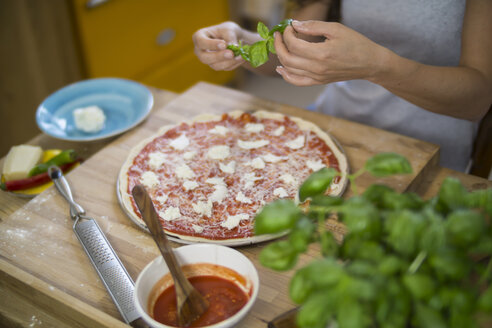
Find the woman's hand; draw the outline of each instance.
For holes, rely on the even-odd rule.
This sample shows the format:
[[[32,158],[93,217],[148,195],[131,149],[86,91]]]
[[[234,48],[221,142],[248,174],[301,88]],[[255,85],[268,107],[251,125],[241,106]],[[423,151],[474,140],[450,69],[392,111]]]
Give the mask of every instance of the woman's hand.
[[[383,72],[385,56],[390,51],[379,45],[357,32],[339,23],[316,21],[295,21],[285,30],[282,36],[278,32],[275,36],[275,46],[277,54],[282,66],[277,67],[277,71],[287,82],[299,86],[305,86],[323,84],[339,81],[357,79],[366,79],[370,80]],[[325,38],[324,42],[315,43],[306,41],[298,37],[298,34],[310,36],[320,36]]]
[[[203,28],[194,33],[192,38],[195,46],[194,50],[196,55],[202,63],[209,65],[213,69],[217,71],[230,71],[242,65],[245,61],[239,56],[235,57],[231,50],[226,49],[229,44],[237,44],[239,40],[242,40],[244,32],[235,22],[225,22],[214,26]]]

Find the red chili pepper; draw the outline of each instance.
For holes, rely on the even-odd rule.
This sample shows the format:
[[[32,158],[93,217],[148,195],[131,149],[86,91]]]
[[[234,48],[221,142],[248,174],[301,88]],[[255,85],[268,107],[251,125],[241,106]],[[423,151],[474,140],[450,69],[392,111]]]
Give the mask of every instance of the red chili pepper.
[[[0,189],[8,191],[22,190],[38,186],[51,181],[50,176],[49,178],[48,171],[40,174],[30,177],[23,179],[14,180],[6,181],[0,184]],[[82,160],[77,160],[73,162],[59,166],[63,173],[67,171],[71,168],[77,163],[78,163]]]

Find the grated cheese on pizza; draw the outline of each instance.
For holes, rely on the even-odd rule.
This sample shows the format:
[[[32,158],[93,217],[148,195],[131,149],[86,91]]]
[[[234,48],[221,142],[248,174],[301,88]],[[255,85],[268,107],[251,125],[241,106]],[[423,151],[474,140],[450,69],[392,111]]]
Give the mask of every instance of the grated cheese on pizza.
[[[340,170],[339,161],[325,141],[314,131],[302,128],[293,120],[286,116],[281,119],[261,117],[246,113],[234,117],[226,114],[216,120],[182,123],[169,129],[145,144],[132,159],[123,176],[126,180],[125,186],[134,216],[141,217],[134,201],[131,197],[131,190],[136,184],[143,183],[151,197],[155,207],[160,216],[163,227],[167,232],[181,236],[192,236],[212,240],[247,238],[253,236],[254,217],[264,204],[279,198],[297,199],[296,194],[301,183],[314,171],[326,166]]]

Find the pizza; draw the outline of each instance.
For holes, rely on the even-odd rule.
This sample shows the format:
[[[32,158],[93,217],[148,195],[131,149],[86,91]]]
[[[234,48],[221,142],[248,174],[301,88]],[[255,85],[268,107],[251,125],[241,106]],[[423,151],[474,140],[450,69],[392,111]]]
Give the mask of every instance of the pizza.
[[[332,167],[342,173],[348,173],[347,158],[332,138],[313,123],[298,118],[265,111],[257,111],[253,113],[236,111],[222,115],[200,115],[190,121],[164,127],[155,135],[143,141],[132,150],[121,169],[118,180],[118,189],[121,205],[130,218],[141,226],[146,226],[130,192],[137,183],[144,185],[160,218],[164,230],[167,234],[184,242],[205,241],[233,245],[239,245],[271,239],[276,236],[254,236],[254,217],[265,204],[280,198],[289,198],[298,202],[298,189],[305,179],[312,173],[324,167]],[[337,196],[343,192],[347,183],[347,177],[343,174],[334,180],[327,193]]]

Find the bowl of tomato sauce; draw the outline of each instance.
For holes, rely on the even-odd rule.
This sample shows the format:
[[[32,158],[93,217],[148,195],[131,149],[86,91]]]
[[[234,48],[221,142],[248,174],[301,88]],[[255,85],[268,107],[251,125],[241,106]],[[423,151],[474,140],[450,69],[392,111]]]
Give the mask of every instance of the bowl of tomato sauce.
[[[229,247],[212,244],[198,243],[173,249],[185,275],[194,287],[209,300],[209,307],[206,312],[188,327],[222,328],[232,327],[245,317],[253,305],[257,297],[259,288],[259,278],[256,268],[248,258],[238,251]],[[152,327],[158,328],[179,327],[176,315],[176,297],[173,280],[162,256],[158,256],[144,268],[138,277],[135,285],[134,300],[136,308],[144,320]]]

